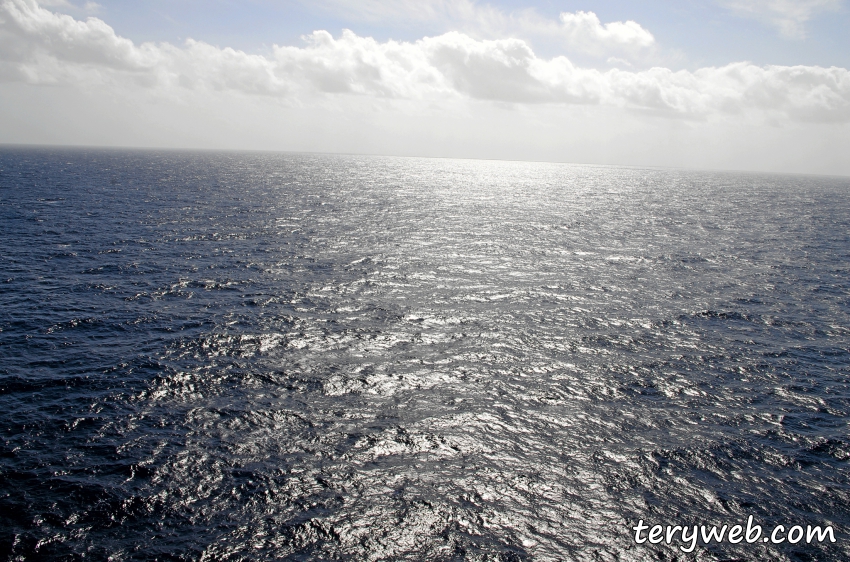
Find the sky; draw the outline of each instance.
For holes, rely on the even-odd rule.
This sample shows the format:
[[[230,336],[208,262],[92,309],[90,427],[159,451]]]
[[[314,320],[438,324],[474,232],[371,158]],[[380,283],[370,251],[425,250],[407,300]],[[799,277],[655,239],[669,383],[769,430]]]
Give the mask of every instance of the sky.
[[[554,161],[577,163],[850,175],[850,0],[511,1],[429,0],[0,0],[0,143],[98,146],[362,153],[419,156]]]

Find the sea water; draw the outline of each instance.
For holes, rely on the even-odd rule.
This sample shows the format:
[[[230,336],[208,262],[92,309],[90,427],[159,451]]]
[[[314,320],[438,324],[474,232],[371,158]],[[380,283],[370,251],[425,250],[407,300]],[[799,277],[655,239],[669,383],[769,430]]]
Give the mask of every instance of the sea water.
[[[621,560],[849,560],[850,556],[850,179],[535,163],[299,154],[5,148],[0,154],[0,557],[12,560]],[[837,542],[703,543],[687,555],[681,542],[637,543],[635,525],[730,525],[750,518],[768,531],[778,525],[833,527]]]

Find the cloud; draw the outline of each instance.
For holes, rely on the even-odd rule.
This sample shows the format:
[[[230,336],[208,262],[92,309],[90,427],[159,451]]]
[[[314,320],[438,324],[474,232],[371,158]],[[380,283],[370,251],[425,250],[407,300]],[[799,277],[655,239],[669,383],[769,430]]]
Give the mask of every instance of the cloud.
[[[364,0],[354,3],[343,0],[315,0],[310,3],[313,8],[317,5],[332,13],[345,15],[349,20],[398,25],[408,23],[436,23],[446,31],[461,31],[474,37],[488,39],[510,37],[557,43],[571,51],[600,56],[616,53],[627,56],[643,55],[647,49],[655,45],[655,40],[652,34],[634,21],[602,23],[594,12],[561,13],[558,20],[547,19],[530,8],[508,13],[490,5],[467,0]]]
[[[607,23],[603,25],[594,12],[579,12],[573,13],[561,13],[560,18],[563,25],[564,33],[568,36],[571,43],[581,45],[607,45],[643,48],[652,46],[656,42],[651,33],[633,21]]]
[[[212,97],[222,91],[265,96],[294,103],[313,104],[338,96],[419,101],[434,105],[447,100],[483,100],[513,104],[545,104],[609,106],[693,119],[761,112],[777,118],[807,121],[850,121],[850,72],[843,68],[756,66],[745,62],[687,72],[655,67],[641,72],[613,69],[604,72],[577,66],[565,57],[541,58],[521,39],[482,40],[457,31],[412,42],[378,41],[346,31],[336,38],[324,30],[310,34],[304,47],[275,46],[269,55],[250,54],[189,39],[181,48],[167,43],[135,45],[96,17],[83,21],[48,11],[32,0],[1,0],[0,5],[0,79],[39,84],[96,84],[144,88],[161,95],[178,96],[183,92],[205,92]],[[580,33],[606,33],[624,41],[647,40],[636,27],[603,26],[585,14],[571,22]]]
[[[32,0],[4,0],[0,6],[0,50],[3,64],[20,63],[17,67],[23,74],[32,77],[32,81],[38,82],[43,70],[60,60],[65,63],[128,70],[149,70],[162,62],[162,50],[148,44],[138,47],[128,39],[117,36],[112,28],[98,18],[90,18],[85,21],[76,20],[72,16],[53,13],[43,8]]]
[[[789,38],[802,39],[805,35],[805,24],[822,12],[838,10],[842,4],[842,0],[721,0],[721,4],[740,16],[756,19],[774,26],[785,36]]]

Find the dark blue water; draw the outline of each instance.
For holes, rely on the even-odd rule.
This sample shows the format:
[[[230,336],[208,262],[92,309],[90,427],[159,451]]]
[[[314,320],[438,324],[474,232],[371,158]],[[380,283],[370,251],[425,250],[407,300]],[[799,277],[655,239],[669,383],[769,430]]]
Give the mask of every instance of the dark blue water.
[[[148,152],[3,148],[0,159],[0,558],[12,560],[752,560],[837,561],[850,559],[850,179],[542,164],[286,154]],[[833,525],[837,543],[705,545],[685,556],[676,544],[635,545],[631,528],[640,518],[651,524],[736,524],[751,515],[762,525]]]

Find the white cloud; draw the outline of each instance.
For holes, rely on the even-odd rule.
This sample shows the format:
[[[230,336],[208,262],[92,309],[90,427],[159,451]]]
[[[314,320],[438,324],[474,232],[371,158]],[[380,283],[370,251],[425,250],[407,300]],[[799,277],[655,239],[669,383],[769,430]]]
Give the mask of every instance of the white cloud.
[[[307,36],[305,47],[275,47],[270,55],[258,55],[190,40],[182,48],[165,43],[135,45],[96,17],[83,21],[48,11],[31,0],[1,0],[0,13],[0,79],[38,84],[129,85],[174,98],[184,92],[205,92],[212,97],[222,91],[265,96],[294,103],[313,104],[338,96],[357,96],[378,99],[417,100],[430,104],[448,100],[469,99],[511,103],[609,106],[699,119],[726,114],[764,113],[773,118],[809,121],[850,121],[850,72],[842,68],[759,66],[741,63],[690,72],[656,68],[643,71],[599,70],[578,67],[565,57],[539,58],[523,39],[480,40],[456,31],[414,42],[379,42],[347,31],[337,38],[322,30]],[[602,26],[598,20],[585,14],[570,21],[579,34],[603,33],[623,41],[648,41],[638,27]]]
[[[721,0],[721,4],[740,16],[753,18],[775,26],[785,37],[801,39],[805,36],[805,24],[822,12],[838,10],[842,4],[842,0]]]
[[[594,12],[580,12],[573,13],[562,13],[560,17],[565,34],[569,37],[571,43],[582,45],[607,45],[643,48],[652,46],[655,42],[653,35],[634,21],[605,23],[604,26]]]
[[[508,13],[490,5],[478,3],[472,0],[364,0],[354,3],[344,0],[320,0],[309,2],[313,6],[318,5],[333,13],[340,14],[351,20],[363,20],[375,23],[396,24],[434,22],[447,31],[461,31],[474,37],[487,39],[511,37],[556,43],[572,51],[599,56],[615,53],[626,56],[643,56],[647,49],[655,45],[655,40],[651,33],[634,21],[602,23],[594,12],[561,13],[558,20],[547,19],[531,8]]]
[[[124,70],[150,70],[162,62],[163,50],[146,44],[138,47],[128,39],[117,36],[112,28],[98,18],[90,18],[85,21],[76,20],[72,16],[53,13],[41,7],[34,0],[4,0],[0,6],[0,57],[7,68],[10,63],[19,63],[16,68],[25,75],[35,77],[32,81],[39,81],[38,76],[43,75],[41,71],[59,61],[69,64],[91,65]]]

